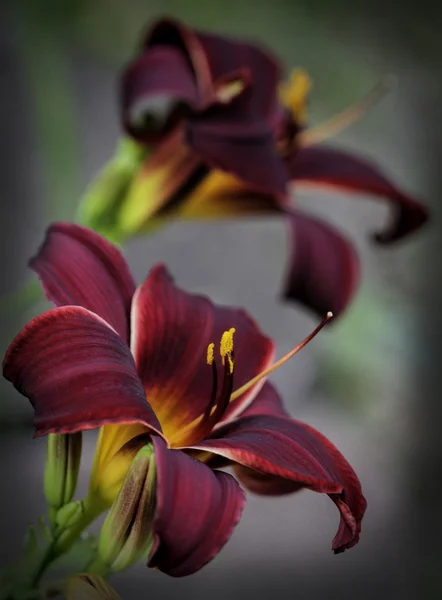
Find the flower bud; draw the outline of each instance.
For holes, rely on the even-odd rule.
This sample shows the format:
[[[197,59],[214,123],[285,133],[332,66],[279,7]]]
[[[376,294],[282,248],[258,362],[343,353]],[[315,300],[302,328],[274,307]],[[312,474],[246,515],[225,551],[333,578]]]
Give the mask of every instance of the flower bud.
[[[82,200],[79,211],[78,222],[96,231],[116,243],[121,242],[124,236],[121,230],[119,214],[133,179],[138,171],[148,152],[145,148],[130,139],[123,138],[118,147],[114,157],[107,163],[87,190]]]
[[[76,522],[80,520],[84,513],[84,506],[82,501],[75,501],[67,504],[63,506],[58,510],[56,514],[55,519],[56,524],[65,529],[73,526]]]
[[[65,594],[66,600],[121,600],[120,596],[115,591],[100,575],[86,574],[79,574],[69,578],[66,583],[65,590]]]
[[[154,452],[152,444],[148,444],[139,451],[133,460],[119,492],[104,522],[99,536],[98,551],[100,559],[113,571],[120,571],[126,569],[140,559],[149,549],[153,541],[152,526],[155,508],[156,490],[156,473]]]
[[[82,447],[82,436],[81,432],[70,434],[49,434],[48,439],[48,447],[47,456],[44,474],[44,491],[46,499],[51,508],[58,509],[66,504],[70,502],[75,492],[80,464]]]

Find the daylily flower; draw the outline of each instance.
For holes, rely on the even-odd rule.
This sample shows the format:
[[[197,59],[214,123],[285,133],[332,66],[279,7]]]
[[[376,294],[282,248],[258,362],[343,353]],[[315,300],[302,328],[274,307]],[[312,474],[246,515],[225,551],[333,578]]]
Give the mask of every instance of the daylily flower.
[[[244,493],[232,475],[216,469],[232,464],[237,478],[244,486],[260,494],[284,494],[304,488],[328,494],[340,511],[340,525],[331,547],[339,553],[357,543],[366,504],[356,474],[332,443],[311,427],[289,417],[267,375],[299,350],[324,324],[281,360],[273,364],[274,345],[244,310],[216,306],[206,297],[190,294],[177,287],[163,265],[155,266],[138,289],[123,257],[115,246],[94,232],[76,225],[61,223],[50,226],[45,241],[30,265],[40,277],[47,297],[56,307],[30,321],[12,342],[3,361],[4,376],[33,403],[35,436],[100,428],[85,510],[92,518],[113,504],[136,453],[147,444],[152,444],[155,461],[156,495],[149,565],[176,577],[191,574],[211,560],[229,539],[246,503]]]
[[[371,194],[388,202],[394,211],[394,220],[388,228],[374,237],[382,245],[398,240],[419,228],[427,219],[426,209],[409,195],[401,191],[374,165],[359,156],[317,143],[356,119],[383,94],[381,87],[325,125],[306,129],[306,105],[310,82],[304,72],[295,71],[288,85],[280,85],[281,69],[276,59],[267,52],[251,44],[191,29],[174,20],[161,20],[155,24],[144,40],[137,57],[129,64],[122,77],[121,94],[121,117],[126,131],[146,154],[138,153],[139,164],[136,168],[130,154],[130,178],[127,171],[111,210],[102,201],[102,193],[95,197],[95,211],[112,212],[111,218],[121,238],[154,228],[168,219],[202,219],[280,214],[287,218],[291,240],[290,260],[284,294],[285,298],[298,301],[321,315],[331,309],[336,316],[346,307],[356,289],[359,276],[358,257],[350,242],[327,223],[294,209],[290,193],[292,184],[334,188],[353,193]]]

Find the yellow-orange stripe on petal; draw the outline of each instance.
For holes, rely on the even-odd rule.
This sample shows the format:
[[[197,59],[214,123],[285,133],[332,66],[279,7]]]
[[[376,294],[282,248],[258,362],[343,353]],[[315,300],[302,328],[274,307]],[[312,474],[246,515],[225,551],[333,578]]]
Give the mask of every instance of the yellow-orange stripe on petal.
[[[219,219],[233,217],[246,217],[271,212],[278,212],[274,197],[257,192],[236,177],[220,170],[212,170],[185,198],[170,215],[174,217],[187,220],[209,219]],[[167,211],[158,216],[167,216]]]
[[[119,212],[118,219],[121,230],[128,235],[142,231],[175,194],[183,187],[202,164],[197,155],[184,143],[182,131],[176,131],[168,137],[146,161],[134,178]]]
[[[130,464],[137,452],[136,448],[126,448],[122,451],[125,444],[137,436],[147,432],[148,428],[138,422],[129,424],[107,425],[100,428],[98,436],[90,479],[89,496],[91,501],[103,502],[107,505],[111,505],[117,495]]]

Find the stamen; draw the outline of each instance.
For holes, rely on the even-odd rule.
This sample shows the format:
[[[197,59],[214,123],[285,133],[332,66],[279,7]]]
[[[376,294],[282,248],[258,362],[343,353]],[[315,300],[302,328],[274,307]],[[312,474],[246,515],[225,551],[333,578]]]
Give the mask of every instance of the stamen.
[[[216,91],[216,95],[219,101],[225,104],[230,102],[241,93],[245,88],[245,83],[240,80],[234,80],[222,84]]]
[[[209,434],[213,427],[220,419],[228,406],[232,392],[233,386],[234,357],[233,346],[233,335],[236,329],[232,328],[222,334],[220,345],[220,353],[224,369],[223,381],[221,391],[217,398],[218,380],[218,373],[215,359],[214,358],[214,343],[209,344],[207,350],[207,364],[212,367],[213,376],[211,396],[210,401],[196,429],[193,429],[192,438],[204,439],[205,436]],[[190,423],[189,430],[192,429]]]
[[[320,324],[315,329],[315,330],[293,349],[272,365],[235,391],[230,397],[230,402],[235,400],[247,391],[262,379],[269,375],[295,355],[313,339],[333,316],[333,312],[328,312],[326,316]]]
[[[212,365],[212,364],[214,360],[214,343],[210,343],[208,346],[207,351],[207,363],[209,366]]]
[[[235,328],[231,328],[229,331],[225,331],[222,335],[220,345],[220,353],[223,366],[225,363],[225,358],[227,357],[230,367],[230,372],[233,373],[233,362],[230,355],[232,354],[233,350],[233,335],[236,331]]]
[[[227,356],[227,361],[224,366],[224,374],[221,392],[216,403],[216,408],[210,419],[210,429],[220,420],[229,404],[233,388],[233,370],[234,364],[233,353],[229,353]]]
[[[281,101],[286,108],[288,108],[296,122],[302,124],[306,121],[307,113],[307,100],[311,87],[311,80],[307,73],[301,69],[293,69],[288,82],[280,85],[280,95]]]
[[[308,129],[299,133],[296,138],[298,144],[302,146],[307,146],[320,143],[337,134],[362,118],[367,112],[381,101],[392,89],[394,82],[394,78],[390,76],[383,79],[366,95],[348,107],[340,113],[332,117],[323,123]]]

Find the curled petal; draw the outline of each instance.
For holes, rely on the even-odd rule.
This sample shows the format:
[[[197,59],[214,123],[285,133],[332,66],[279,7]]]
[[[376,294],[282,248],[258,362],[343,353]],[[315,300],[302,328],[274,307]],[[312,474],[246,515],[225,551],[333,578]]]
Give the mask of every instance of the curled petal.
[[[105,424],[138,422],[155,431],[162,432],[158,421],[146,400],[141,382],[136,374],[134,362],[127,345],[109,325],[96,315],[81,307],[67,306],[54,309],[32,320],[18,335],[9,346],[3,362],[3,373],[16,389],[30,400],[35,410],[34,421],[37,436],[53,433],[69,433],[98,427]]]
[[[144,49],[148,52],[157,47],[166,47],[181,50],[188,60],[193,69],[197,82],[200,97],[204,99],[203,105],[207,107],[216,96],[216,84],[230,80],[240,71],[248,71],[250,80],[256,81],[256,93],[253,100],[264,112],[273,110],[271,103],[274,98],[274,91],[279,81],[281,69],[280,65],[274,56],[255,45],[246,43],[227,37],[188,28],[184,24],[172,19],[162,19],[157,22],[149,33],[145,41]]]
[[[187,293],[177,287],[164,267],[158,264],[151,272],[143,285],[139,287],[134,297],[132,313],[132,349],[138,372],[143,381],[148,399],[163,426],[166,436],[170,443],[177,445],[184,427],[202,415],[210,403],[213,380],[213,372],[206,362],[208,344],[214,342],[218,348],[223,332],[236,327],[234,352],[235,358],[234,386],[239,387],[256,375],[270,363],[274,352],[273,342],[262,334],[253,320],[242,310],[215,306],[205,297]],[[231,416],[251,399],[258,390],[256,386],[229,406],[226,415]]]
[[[250,471],[240,470],[241,479],[256,491],[268,494],[272,492],[272,483],[275,487],[273,493],[286,493],[304,487],[318,492],[327,493],[336,504],[341,514],[341,520],[338,532],[333,541],[332,548],[336,553],[351,547],[358,542],[362,519],[367,504],[361,490],[360,484],[353,470],[337,449],[323,436],[311,427],[293,419],[263,415],[259,415],[241,418],[220,428],[208,439],[191,447],[217,454],[259,473],[257,477],[250,478]],[[295,483],[292,489],[287,480]]]
[[[198,91],[194,73],[190,64],[182,50],[176,47],[158,46],[145,51],[134,62],[129,65],[122,78],[122,96],[121,100],[123,124],[131,135],[145,142],[152,142],[165,133],[173,124],[173,114],[181,103],[196,106],[198,102]]]
[[[284,293],[286,299],[299,302],[322,317],[331,310],[336,318],[347,306],[356,290],[359,278],[359,262],[356,252],[350,242],[326,223],[298,212],[292,213],[287,212],[292,244]]]
[[[194,73],[198,90],[198,94],[204,104],[207,104],[213,96],[213,81],[211,71],[206,53],[196,32],[174,19],[160,19],[153,27],[147,36],[144,45],[144,50],[148,52],[157,47],[166,47],[180,50],[186,58]]]
[[[132,297],[135,290],[135,284],[126,262],[117,248],[102,237],[87,228],[68,223],[56,223],[49,227],[45,240],[38,252],[29,262],[30,267],[37,273],[42,283],[47,298],[57,306],[74,305],[81,306],[99,315],[119,333],[123,339],[129,341],[129,316]]]
[[[381,171],[377,166],[355,155],[347,153],[337,149],[320,146],[311,146],[298,149],[288,158],[289,170],[294,181],[323,186],[329,186],[348,191],[354,191],[386,198],[394,208],[394,218],[388,229],[375,235],[376,242],[384,243],[393,242],[411,233],[424,224],[428,217],[427,209],[417,201],[397,188]]]
[[[223,472],[213,471],[206,465],[178,450],[169,450],[160,438],[153,437],[157,475],[156,511],[153,526],[155,541],[149,557],[148,566],[155,567],[172,576],[179,577],[189,575],[197,571],[214,558],[230,538],[234,529],[240,518],[245,504],[245,495],[232,476]]]
[[[257,494],[269,496],[282,495],[292,493],[302,488],[302,485],[298,482],[272,475],[262,473],[235,463],[234,468],[235,475],[240,482],[247,490]],[[267,415],[291,418],[284,408],[281,398],[273,385],[272,386],[267,380],[263,387],[251,404],[241,413],[240,418],[244,417],[260,415]]]
[[[201,158],[214,168],[221,169],[245,181],[255,189],[262,193],[274,194],[282,199],[286,196],[289,175],[284,163],[277,154],[272,129],[264,120],[248,121],[244,113],[250,110],[246,105],[248,99],[249,89],[244,95],[233,101],[229,112],[233,113],[234,107],[245,104],[244,108],[237,108],[237,115],[230,114],[230,120],[223,107],[218,107],[211,110],[211,114],[202,115],[197,119],[190,120],[187,126],[187,142]]]
[[[265,496],[279,496],[293,493],[303,488],[302,484],[295,481],[272,475],[262,473],[244,466],[236,464],[233,468],[235,476],[244,488],[253,493]]]

